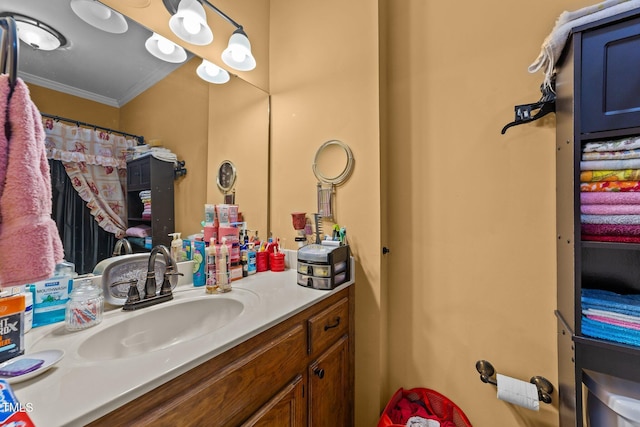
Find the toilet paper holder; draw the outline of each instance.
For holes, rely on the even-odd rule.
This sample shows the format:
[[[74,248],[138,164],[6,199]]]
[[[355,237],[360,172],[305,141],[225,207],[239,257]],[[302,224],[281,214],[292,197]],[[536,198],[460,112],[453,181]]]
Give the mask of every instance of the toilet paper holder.
[[[550,404],[552,401],[551,393],[552,395],[554,388],[550,381],[541,376],[533,376],[529,382],[535,385],[538,391],[538,399],[544,403]],[[497,386],[497,381],[495,378],[495,370],[492,364],[485,360],[478,360],[476,363],[476,368],[480,376],[481,381],[485,383],[489,383]]]

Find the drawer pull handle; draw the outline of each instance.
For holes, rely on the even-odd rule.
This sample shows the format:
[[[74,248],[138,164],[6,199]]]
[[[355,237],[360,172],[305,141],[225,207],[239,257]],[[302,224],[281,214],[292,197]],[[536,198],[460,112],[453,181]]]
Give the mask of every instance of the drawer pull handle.
[[[325,373],[324,369],[316,367],[315,369],[314,367],[313,373],[321,379],[323,379],[325,374]]]
[[[331,325],[325,325],[324,327],[324,331],[326,331],[330,329],[338,327],[340,323],[340,319],[339,315],[336,319],[335,324]]]

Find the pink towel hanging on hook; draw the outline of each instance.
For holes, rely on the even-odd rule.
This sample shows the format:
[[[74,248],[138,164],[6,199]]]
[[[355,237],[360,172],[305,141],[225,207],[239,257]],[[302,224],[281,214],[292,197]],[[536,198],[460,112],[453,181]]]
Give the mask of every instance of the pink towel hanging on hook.
[[[0,179],[4,179],[0,185],[0,272],[0,287],[10,287],[31,283],[49,278],[54,272],[56,264],[62,261],[64,254],[57,228],[51,217],[52,199],[49,166],[46,156],[44,132],[39,111],[30,98],[28,87],[21,79],[17,79],[13,93],[7,107],[8,86],[8,77],[3,74],[0,78],[0,111],[7,111],[11,127],[11,135],[8,141],[3,131],[0,141]]]

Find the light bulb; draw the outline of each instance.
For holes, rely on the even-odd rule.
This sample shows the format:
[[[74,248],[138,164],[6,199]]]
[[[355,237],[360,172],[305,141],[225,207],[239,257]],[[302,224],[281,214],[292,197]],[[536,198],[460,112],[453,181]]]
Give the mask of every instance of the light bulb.
[[[220,68],[214,65],[209,63],[210,64],[207,64],[205,68],[206,72],[209,76],[213,77],[217,76],[220,72],[221,71]]]
[[[91,13],[97,18],[101,20],[107,20],[112,16],[111,9],[99,3],[95,2],[91,5],[94,5],[91,8]]]
[[[246,53],[244,49],[235,47],[236,48],[231,51],[231,55],[234,61],[240,63],[244,61],[246,57]]]
[[[199,20],[195,17],[191,16],[185,16],[183,19],[182,23],[183,27],[188,33],[192,35],[196,35],[200,31],[201,27]]]
[[[168,55],[172,54],[175,50],[175,45],[170,41],[166,39],[159,39],[158,42],[158,48],[163,54]]]

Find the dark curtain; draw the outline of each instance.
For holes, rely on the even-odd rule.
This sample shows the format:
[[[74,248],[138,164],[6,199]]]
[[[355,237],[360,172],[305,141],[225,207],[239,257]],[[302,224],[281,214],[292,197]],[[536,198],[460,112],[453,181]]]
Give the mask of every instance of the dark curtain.
[[[51,172],[52,197],[53,201],[52,216],[57,225],[63,245],[66,260],[75,264],[77,274],[91,273],[98,262],[111,256],[116,241],[115,236],[100,227],[77,192],[73,187],[61,161],[55,160],[48,160]]]

